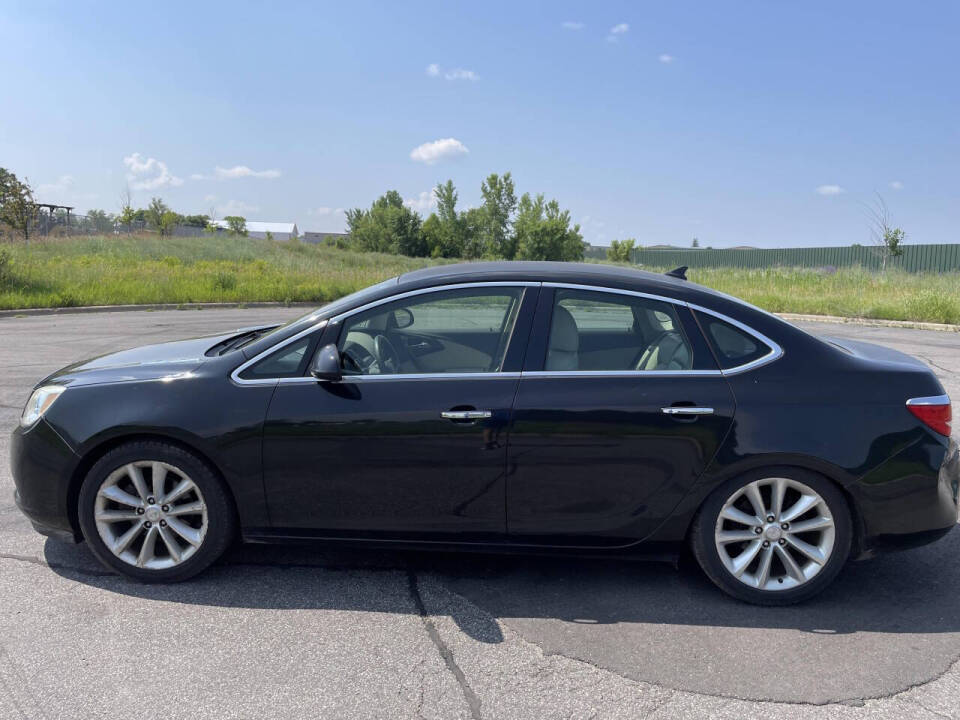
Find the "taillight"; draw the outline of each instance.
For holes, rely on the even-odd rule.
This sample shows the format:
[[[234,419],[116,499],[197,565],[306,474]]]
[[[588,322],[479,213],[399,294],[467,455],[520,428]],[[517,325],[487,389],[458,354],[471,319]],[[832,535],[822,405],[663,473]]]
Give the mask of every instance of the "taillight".
[[[914,398],[908,400],[906,404],[908,410],[925,424],[936,432],[949,437],[951,433],[951,425],[952,415],[950,398],[946,395]]]

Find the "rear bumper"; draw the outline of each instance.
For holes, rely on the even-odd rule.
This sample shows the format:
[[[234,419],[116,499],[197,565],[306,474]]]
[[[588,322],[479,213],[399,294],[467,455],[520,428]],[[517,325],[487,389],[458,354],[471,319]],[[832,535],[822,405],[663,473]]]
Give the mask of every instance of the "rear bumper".
[[[862,538],[861,557],[883,552],[913,548],[936,541],[951,531],[960,519],[960,449],[956,440],[952,438],[946,447],[942,443],[922,442],[912,445],[863,478],[850,489],[855,495],[862,522]]]
[[[56,538],[77,541],[82,537],[71,521],[69,490],[70,480],[77,458],[71,449],[43,419],[29,428],[18,427],[12,434],[10,446],[11,469],[15,486],[14,498],[18,507],[27,517],[38,532]]]

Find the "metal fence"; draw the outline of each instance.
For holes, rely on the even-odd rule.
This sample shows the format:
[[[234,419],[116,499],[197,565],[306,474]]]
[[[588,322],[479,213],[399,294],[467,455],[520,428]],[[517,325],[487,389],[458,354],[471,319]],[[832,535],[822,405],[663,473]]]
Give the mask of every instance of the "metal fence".
[[[859,266],[870,269],[881,269],[883,262],[883,255],[880,248],[873,246],[850,246],[774,249],[742,249],[634,250],[631,256],[632,263],[659,268],[685,266],[692,268],[718,268],[725,267],[751,269],[769,268],[778,266],[815,268]],[[910,272],[939,272],[960,271],[960,244],[931,244],[927,245],[904,245],[902,256],[887,259],[887,267],[900,269]],[[587,252],[588,257],[599,259],[606,257],[606,248],[590,247]]]
[[[153,231],[145,221],[134,221],[128,224],[122,224],[109,217],[98,217],[72,213],[57,212],[53,213],[39,213],[29,226],[28,233],[29,238],[35,238],[92,235],[116,235],[136,233],[148,233]],[[209,231],[194,225],[177,225],[170,229],[169,234],[176,236],[199,237],[209,233]],[[0,225],[0,240],[22,240],[22,233]]]

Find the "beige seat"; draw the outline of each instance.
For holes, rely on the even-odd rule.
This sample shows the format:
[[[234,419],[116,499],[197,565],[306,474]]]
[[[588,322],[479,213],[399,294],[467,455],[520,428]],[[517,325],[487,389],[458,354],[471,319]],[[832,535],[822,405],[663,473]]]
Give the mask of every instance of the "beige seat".
[[[636,370],[685,370],[691,368],[691,355],[689,349],[681,336],[675,332],[664,332],[643,352],[635,367]]]
[[[571,313],[564,307],[557,305],[553,311],[546,364],[546,371],[579,370],[579,332],[575,321]]]

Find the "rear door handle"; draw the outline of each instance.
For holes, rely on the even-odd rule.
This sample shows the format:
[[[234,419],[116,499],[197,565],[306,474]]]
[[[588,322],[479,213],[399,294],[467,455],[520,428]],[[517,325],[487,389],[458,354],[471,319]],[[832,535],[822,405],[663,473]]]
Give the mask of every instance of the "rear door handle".
[[[709,415],[714,413],[714,408],[708,407],[694,407],[673,406],[660,408],[663,414],[672,415]]]
[[[486,419],[492,417],[492,411],[488,410],[451,410],[441,412],[441,417],[451,420],[469,420]]]

